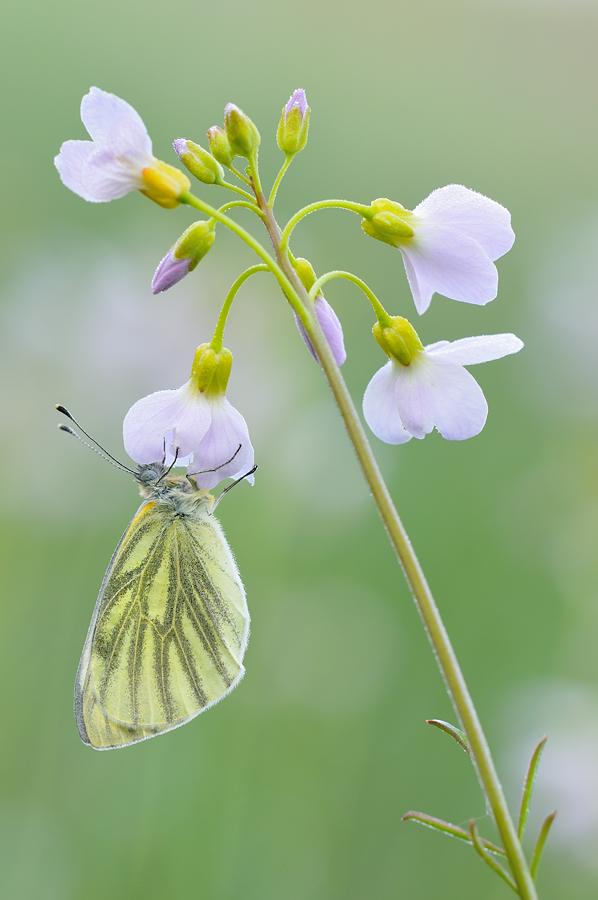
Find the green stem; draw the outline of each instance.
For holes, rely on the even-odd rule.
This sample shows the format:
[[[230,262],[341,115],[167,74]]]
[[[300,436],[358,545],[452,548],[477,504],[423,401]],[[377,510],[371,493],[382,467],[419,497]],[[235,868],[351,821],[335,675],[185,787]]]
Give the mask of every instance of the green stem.
[[[242,181],[249,186],[251,186],[251,182],[249,178],[248,178],[233,166],[232,165],[227,167],[230,171],[234,174]]]
[[[268,200],[268,207],[273,208],[278,189],[287,170],[294,157],[295,154],[286,153],[286,158],[276,178]]]
[[[321,201],[311,204],[298,211],[289,221],[282,232],[280,248],[283,253],[286,251],[290,236],[297,223],[303,218],[311,213],[321,209],[332,208],[337,208],[352,211],[365,218],[371,218],[374,214],[371,206],[367,206],[349,201],[338,200],[334,200]]]
[[[278,263],[248,231],[222,212],[201,200],[190,192],[186,191],[179,196],[178,200],[210,216],[225,225],[251,247],[276,277],[285,296],[306,328],[311,324],[312,318],[297,294],[297,287],[300,283],[292,269],[290,278],[282,269]]]
[[[249,209],[261,218],[263,218],[263,213],[262,211],[253,200],[247,201],[237,200],[239,201],[232,201],[223,205],[224,206],[219,207],[219,211],[223,213],[231,209],[240,207]]]
[[[246,198],[247,200],[252,201],[253,197],[250,193],[242,189],[237,186],[223,180],[217,178],[215,182],[218,186],[226,188]]]
[[[265,205],[265,199],[263,196],[259,175],[258,158],[258,151],[256,148],[249,158],[249,166],[251,174],[251,184],[260,208]]]
[[[522,900],[537,900],[536,889],[504,796],[485,735],[445,627],[416,555],[387,488],[348,390],[329,345],[315,316],[308,316],[305,327],[316,352],[337,404],[364,475],[405,575],[463,730],[466,735],[482,788],[492,809],[497,827],[503,842],[513,876]],[[265,220],[277,257],[278,264],[293,284],[299,300],[304,306],[309,303],[308,294],[296,277],[286,254],[286,244],[294,223],[313,209],[323,208],[323,204],[313,204],[291,219],[282,236],[271,211]],[[339,205],[342,201],[328,201],[330,206]]]
[[[327,281],[336,278],[343,278],[357,285],[368,298],[375,312],[381,327],[388,327],[391,323],[390,317],[376,296],[366,283],[356,276],[351,273],[339,270],[335,270],[327,273],[318,278],[310,290],[309,295],[314,300],[321,288]]]
[[[233,301],[240,287],[249,277],[258,272],[265,271],[270,271],[269,266],[261,264],[249,268],[238,277],[231,287],[224,301],[210,345],[210,346],[216,353],[222,351],[223,335],[227,318]]]

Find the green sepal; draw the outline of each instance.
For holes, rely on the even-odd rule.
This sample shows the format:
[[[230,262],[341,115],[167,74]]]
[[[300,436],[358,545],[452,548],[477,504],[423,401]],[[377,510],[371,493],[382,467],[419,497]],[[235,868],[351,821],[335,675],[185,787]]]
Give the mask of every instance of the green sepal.
[[[224,347],[219,351],[215,351],[209,344],[205,343],[198,347],[195,354],[190,378],[197,390],[202,393],[208,392],[225,393],[232,366],[232,353]]]
[[[179,259],[190,258],[192,261],[189,267],[189,271],[193,270],[204,256],[210,251],[215,239],[215,220],[201,220],[188,227],[173,247],[174,256]]]
[[[388,356],[406,366],[410,364],[415,353],[423,351],[423,346],[414,328],[404,317],[388,317],[382,325],[380,321],[373,326],[373,335],[381,347]]]
[[[301,282],[307,291],[310,291],[316,280],[316,275],[315,271],[307,259],[301,258],[295,258],[292,264]]]
[[[410,223],[413,214],[399,203],[383,198],[372,201],[371,207],[374,215],[370,218],[364,218],[361,223],[362,230],[369,236],[396,247],[413,237],[414,230]]]

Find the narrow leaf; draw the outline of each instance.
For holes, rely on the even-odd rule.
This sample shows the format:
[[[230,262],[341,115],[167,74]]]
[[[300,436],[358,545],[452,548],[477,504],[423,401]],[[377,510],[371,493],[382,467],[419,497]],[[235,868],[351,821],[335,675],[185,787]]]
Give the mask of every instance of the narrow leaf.
[[[495,859],[489,854],[485,850],[482,842],[477,835],[475,821],[471,819],[470,826],[470,832],[471,838],[476,850],[481,857],[489,866],[493,871],[497,874],[512,888],[515,893],[519,894],[516,884]]]
[[[534,784],[540,760],[547,738],[545,735],[537,746],[531,758],[524,784],[519,818],[518,831],[518,836],[520,841],[522,840],[530,807]]]
[[[402,817],[402,821],[412,819],[426,826],[443,832],[451,836],[456,837],[470,843],[472,842],[470,833],[458,826],[427,814],[415,811],[409,811]],[[488,850],[494,853],[506,856],[506,852],[501,848],[492,843],[482,838],[478,838],[481,844]]]
[[[555,811],[546,818],[542,826],[533,854],[530,866],[530,871],[532,878],[535,881],[537,871],[544,846],[554,819],[557,813]]]
[[[465,734],[459,729],[451,724],[441,720],[432,719],[430,720],[426,720],[427,724],[433,725],[451,736],[462,748],[468,755],[470,752]]]

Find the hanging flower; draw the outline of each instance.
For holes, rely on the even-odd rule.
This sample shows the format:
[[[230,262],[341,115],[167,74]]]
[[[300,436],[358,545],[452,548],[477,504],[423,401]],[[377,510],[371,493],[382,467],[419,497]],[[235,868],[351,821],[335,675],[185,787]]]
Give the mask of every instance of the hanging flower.
[[[226,348],[217,353],[206,343],[197,348],[190,380],[179,389],[159,391],[136,402],[125,417],[123,425],[124,442],[127,453],[139,464],[147,464],[164,459],[169,466],[177,455],[177,465],[186,465],[200,487],[208,491],[225,478],[238,478],[250,471],[254,464],[254,454],[244,417],[226,400],[225,391],[232,363],[232,356]],[[253,475],[246,479],[253,484]]]
[[[122,197],[134,190],[139,190],[155,202],[166,208],[173,208],[179,204],[178,198],[181,193],[190,189],[190,182],[185,173],[153,157],[152,143],[141,117],[128,103],[113,94],[92,87],[81,103],[81,118],[92,140],[71,140],[64,142],[54,161],[63,182],[69,189],[89,202],[105,202]]]
[[[411,325],[403,319],[397,317],[391,320],[392,328],[378,330],[377,338],[391,358],[372,378],[365,392],[363,404],[364,417],[374,434],[386,443],[397,444],[407,442],[413,437],[421,439],[435,427],[447,440],[461,440],[475,436],[483,429],[489,410],[483,392],[474,378],[463,366],[494,360],[519,351],[524,345],[513,333],[464,338],[453,342],[442,341],[423,347]],[[393,337],[402,341],[402,347],[390,353],[390,347]]]
[[[511,218],[507,209],[481,194],[459,185],[452,184],[434,191],[411,212],[397,203],[383,198],[372,202],[373,218],[362,220],[362,228],[369,235],[400,249],[416,307],[420,315],[426,311],[435,292],[453,299],[482,306],[497,297],[498,273],[493,261],[505,254],[511,247],[515,238],[510,222]]]
[[[319,294],[316,298],[314,305],[316,316],[335,358],[337,365],[341,366],[346,360],[346,353],[342,328],[341,324],[336,314],[323,295]],[[294,312],[295,320],[300,334],[314,359],[318,360],[314,347],[298,315]]]

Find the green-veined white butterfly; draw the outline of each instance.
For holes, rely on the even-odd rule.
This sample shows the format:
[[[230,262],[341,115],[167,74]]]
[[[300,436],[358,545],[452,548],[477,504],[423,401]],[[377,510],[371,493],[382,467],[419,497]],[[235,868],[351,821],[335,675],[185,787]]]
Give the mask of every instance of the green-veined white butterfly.
[[[82,741],[98,749],[120,748],[170,730],[186,723],[225,696],[237,685],[245,672],[242,662],[249,634],[249,618],[243,585],[222,528],[212,513],[217,501],[208,491],[200,489],[192,476],[175,475],[160,462],[130,470],[138,482],[144,500],[115,550],[102,583],[82,653],[75,684],[75,716]],[[74,420],[65,407],[56,407]],[[67,425],[61,427],[78,437]]]

